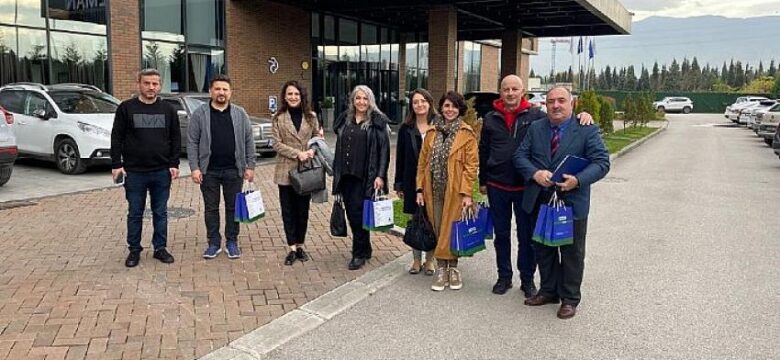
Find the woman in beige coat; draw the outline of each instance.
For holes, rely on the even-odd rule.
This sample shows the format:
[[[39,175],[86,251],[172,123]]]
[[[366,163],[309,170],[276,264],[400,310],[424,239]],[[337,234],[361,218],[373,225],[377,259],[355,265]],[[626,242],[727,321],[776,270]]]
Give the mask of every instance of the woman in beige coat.
[[[305,240],[308,223],[311,195],[298,195],[290,184],[289,171],[298,167],[299,162],[307,161],[314,157],[315,152],[307,146],[308,141],[319,134],[319,124],[315,114],[311,111],[305,88],[295,80],[286,82],[282,88],[280,107],[273,119],[272,124],[273,148],[278,153],[275,171],[275,182],[279,188],[279,199],[286,238],[290,250],[284,261],[285,265],[292,265],[296,260],[307,261],[309,258],[303,247]]]
[[[457,92],[449,91],[439,100],[439,112],[442,116],[426,134],[420,155],[417,176],[417,202],[420,206],[427,204],[426,213],[433,226],[437,236],[437,244],[434,253],[437,263],[436,275],[431,288],[435,291],[442,291],[448,286],[454,290],[462,288],[462,280],[460,272],[457,268],[458,258],[450,252],[450,237],[452,223],[460,219],[463,209],[472,206],[472,187],[477,177],[478,161],[478,146],[474,130],[459,117],[466,112],[465,98]]]

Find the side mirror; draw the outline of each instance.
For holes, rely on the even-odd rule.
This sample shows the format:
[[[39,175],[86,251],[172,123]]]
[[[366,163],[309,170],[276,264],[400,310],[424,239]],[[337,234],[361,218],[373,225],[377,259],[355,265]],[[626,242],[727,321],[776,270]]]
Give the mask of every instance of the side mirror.
[[[33,115],[41,119],[46,120],[50,119],[51,117],[48,112],[44,109],[37,109],[33,111]]]
[[[177,110],[177,115],[180,117],[185,117],[187,116],[187,112],[184,110]]]

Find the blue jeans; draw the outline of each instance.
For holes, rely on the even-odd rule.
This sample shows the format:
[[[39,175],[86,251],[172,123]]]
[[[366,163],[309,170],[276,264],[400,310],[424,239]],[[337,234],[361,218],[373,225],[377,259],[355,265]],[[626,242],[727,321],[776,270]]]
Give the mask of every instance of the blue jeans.
[[[150,196],[154,230],[152,244],[155,250],[165,248],[167,244],[167,203],[170,195],[171,179],[170,170],[165,169],[147,172],[127,172],[124,186],[128,203],[127,230],[127,239],[128,247],[131,252],[139,252],[144,249],[141,245],[141,237],[143,225],[143,217],[146,204],[147,190]]]
[[[511,256],[511,227],[512,213],[514,212],[517,224],[518,251],[517,258],[517,267],[520,273],[521,282],[532,282],[536,268],[536,264],[533,247],[531,245],[534,224],[530,214],[525,213],[522,209],[522,199],[523,191],[507,191],[488,186],[488,197],[490,205],[490,214],[493,221],[495,236],[494,242],[498,275],[500,279],[512,280],[513,274]]]

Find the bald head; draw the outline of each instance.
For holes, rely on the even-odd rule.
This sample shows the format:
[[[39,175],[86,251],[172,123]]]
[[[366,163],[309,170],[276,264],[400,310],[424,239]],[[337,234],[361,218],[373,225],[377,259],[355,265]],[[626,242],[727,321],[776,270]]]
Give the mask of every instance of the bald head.
[[[525,93],[525,91],[522,79],[516,75],[508,75],[502,79],[501,83],[500,96],[504,103],[506,109],[511,111],[518,107],[522,98]]]

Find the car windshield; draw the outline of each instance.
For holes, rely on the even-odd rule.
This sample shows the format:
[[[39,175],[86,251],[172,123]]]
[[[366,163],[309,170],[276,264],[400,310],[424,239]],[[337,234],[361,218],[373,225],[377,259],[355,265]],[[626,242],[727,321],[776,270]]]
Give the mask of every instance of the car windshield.
[[[57,105],[63,112],[73,114],[86,114],[109,113],[115,113],[119,102],[116,98],[104,93],[89,91],[52,91],[49,94]]]
[[[202,105],[204,104],[208,104],[211,98],[207,97],[203,96],[204,97],[200,97],[186,96],[188,97],[184,97],[185,103],[186,101],[188,108],[189,106],[190,111],[194,111]]]

